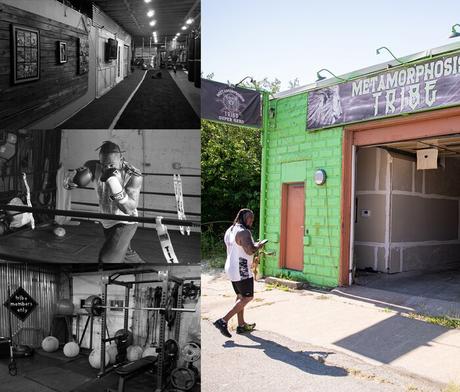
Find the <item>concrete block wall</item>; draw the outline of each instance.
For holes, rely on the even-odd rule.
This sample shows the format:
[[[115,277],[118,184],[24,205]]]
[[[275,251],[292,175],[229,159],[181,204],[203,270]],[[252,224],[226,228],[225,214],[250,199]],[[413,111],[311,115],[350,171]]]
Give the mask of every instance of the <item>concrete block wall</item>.
[[[283,274],[307,281],[312,285],[324,287],[333,287],[338,286],[340,245],[340,211],[341,189],[342,147],[342,127],[312,132],[306,131],[306,116],[307,94],[301,94],[270,102],[275,111],[275,117],[271,119],[268,132],[267,151],[266,194],[263,198],[266,208],[265,234],[268,239],[267,250],[277,252],[274,256],[266,256],[265,275],[274,276]],[[309,232],[304,238],[304,268],[302,272],[283,269],[279,267],[280,242],[281,193],[282,183],[305,182],[305,227]],[[321,186],[314,185],[314,172],[320,168],[327,172],[327,183]]]

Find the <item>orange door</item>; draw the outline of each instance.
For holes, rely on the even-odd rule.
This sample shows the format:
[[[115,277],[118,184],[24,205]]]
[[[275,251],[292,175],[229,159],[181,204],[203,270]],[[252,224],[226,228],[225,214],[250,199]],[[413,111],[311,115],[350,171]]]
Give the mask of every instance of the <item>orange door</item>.
[[[282,245],[282,254],[281,263],[284,268],[303,271],[304,265],[304,246],[303,241],[304,237],[305,199],[304,183],[297,184],[287,184],[283,186],[282,228],[281,229]]]

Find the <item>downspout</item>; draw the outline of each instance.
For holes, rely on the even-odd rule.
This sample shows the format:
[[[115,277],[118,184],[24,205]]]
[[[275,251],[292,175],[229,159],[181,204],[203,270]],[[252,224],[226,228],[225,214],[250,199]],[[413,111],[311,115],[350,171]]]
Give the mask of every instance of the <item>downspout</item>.
[[[261,167],[261,176],[260,199],[260,207],[259,230],[259,239],[265,239],[266,237],[265,225],[266,197],[266,184],[267,162],[267,144],[269,124],[269,92],[263,90],[262,95],[262,123],[261,142],[262,146]],[[260,276],[265,276],[265,256],[261,255],[260,260]]]

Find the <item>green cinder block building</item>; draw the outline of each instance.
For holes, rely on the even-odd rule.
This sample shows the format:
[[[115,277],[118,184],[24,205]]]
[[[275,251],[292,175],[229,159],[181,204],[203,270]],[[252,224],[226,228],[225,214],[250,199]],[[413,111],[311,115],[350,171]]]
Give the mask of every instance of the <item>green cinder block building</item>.
[[[269,103],[263,137],[260,237],[269,239],[266,250],[275,254],[264,257],[262,273],[266,276],[287,276],[306,281],[315,286],[331,288],[352,283],[354,271],[363,269],[386,273],[395,273],[444,267],[457,262],[460,269],[460,186],[452,185],[460,182],[460,140],[456,139],[460,133],[460,45],[456,43],[394,60],[278,94]]]

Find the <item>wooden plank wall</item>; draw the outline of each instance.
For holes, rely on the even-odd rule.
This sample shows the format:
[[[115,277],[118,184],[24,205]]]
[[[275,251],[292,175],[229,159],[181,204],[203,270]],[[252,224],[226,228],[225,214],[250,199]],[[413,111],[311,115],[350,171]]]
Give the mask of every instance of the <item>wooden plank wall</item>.
[[[88,37],[82,20],[80,29],[31,13],[0,3],[0,128],[13,130],[25,127],[75,100],[86,93],[88,86],[88,74],[77,75],[78,65],[78,37]],[[17,24],[35,28],[40,31],[40,80],[14,85],[12,81],[11,24]],[[65,41],[67,45],[67,51],[68,59],[67,63],[59,64],[56,53],[57,41]]]

